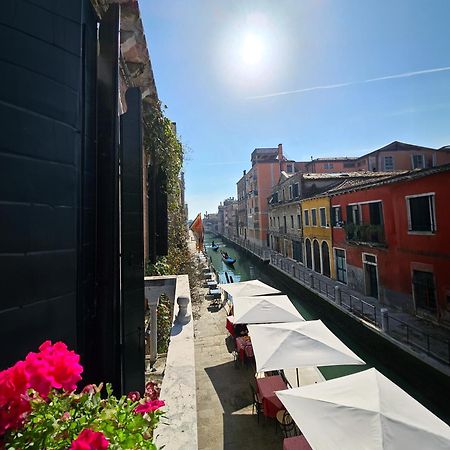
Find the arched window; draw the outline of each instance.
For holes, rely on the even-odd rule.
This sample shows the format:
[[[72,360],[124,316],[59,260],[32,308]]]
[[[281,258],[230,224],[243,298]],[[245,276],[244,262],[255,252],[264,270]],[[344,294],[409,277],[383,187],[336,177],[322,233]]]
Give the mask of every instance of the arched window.
[[[323,241],[321,245],[322,249],[322,272],[324,276],[331,277],[330,268],[329,248],[326,241]]]
[[[313,243],[314,271],[321,273],[321,269],[320,252],[320,248],[319,244],[317,240],[314,240]]]
[[[309,239],[307,239],[306,238],[305,243],[306,262],[307,267],[311,269],[312,269],[312,260],[311,243]]]

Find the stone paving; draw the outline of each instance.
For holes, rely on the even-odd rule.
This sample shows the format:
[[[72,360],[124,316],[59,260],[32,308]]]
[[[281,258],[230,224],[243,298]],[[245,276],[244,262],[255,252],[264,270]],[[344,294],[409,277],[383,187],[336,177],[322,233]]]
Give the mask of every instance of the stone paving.
[[[227,333],[225,328],[226,314],[224,309],[208,309],[209,301],[205,299],[200,306],[197,319],[194,324],[195,342],[195,357],[196,369],[198,436],[199,450],[220,450],[259,449],[264,450],[281,449],[283,439],[279,429],[276,435],[275,428],[275,421],[271,418],[266,420],[261,415],[259,425],[256,416],[252,414],[252,403],[249,382],[254,381],[254,367],[235,364],[233,357],[227,350],[225,343]]]

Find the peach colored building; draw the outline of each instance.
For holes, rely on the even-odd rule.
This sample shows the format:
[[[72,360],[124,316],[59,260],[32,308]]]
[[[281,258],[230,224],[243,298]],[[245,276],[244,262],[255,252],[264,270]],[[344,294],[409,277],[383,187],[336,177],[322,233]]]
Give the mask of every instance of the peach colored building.
[[[356,161],[356,170],[369,171],[385,171],[407,170],[429,168],[445,164],[450,163],[450,149],[443,148],[437,149],[415,145],[394,141],[388,145],[362,156]]]
[[[316,158],[308,162],[303,162],[295,163],[295,166],[298,171],[310,173],[334,173],[360,171],[381,172],[386,172],[427,168],[438,166],[450,163],[450,146],[443,147],[438,149],[394,141],[394,142],[359,157]]]
[[[288,173],[294,173],[295,169],[295,162],[287,160],[283,155],[282,143],[275,148],[257,148],[252,152],[251,157],[252,167],[238,182],[239,226],[238,224],[239,237],[246,239],[255,244],[262,246],[268,246],[268,240],[267,233],[268,227],[268,209],[267,198],[271,195],[272,189],[278,182],[282,170]]]

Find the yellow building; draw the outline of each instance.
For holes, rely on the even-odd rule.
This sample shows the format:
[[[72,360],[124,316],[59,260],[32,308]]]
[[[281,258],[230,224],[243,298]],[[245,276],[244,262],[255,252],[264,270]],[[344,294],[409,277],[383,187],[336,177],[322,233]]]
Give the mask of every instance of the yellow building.
[[[301,199],[300,204],[303,226],[304,258],[304,265],[315,271],[331,278],[335,278],[335,268],[332,248],[332,234],[330,204],[330,198],[325,196]]]

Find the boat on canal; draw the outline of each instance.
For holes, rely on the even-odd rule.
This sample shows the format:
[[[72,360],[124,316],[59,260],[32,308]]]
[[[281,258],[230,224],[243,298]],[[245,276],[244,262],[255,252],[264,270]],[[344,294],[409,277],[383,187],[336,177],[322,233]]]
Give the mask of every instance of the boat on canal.
[[[214,243],[214,241],[211,245],[211,249],[214,251],[218,251],[219,247],[219,245]]]
[[[220,251],[222,258],[225,263],[229,265],[233,265],[236,261],[236,259],[229,256],[228,253]]]

